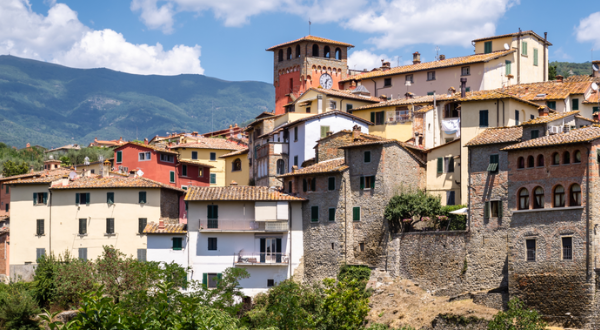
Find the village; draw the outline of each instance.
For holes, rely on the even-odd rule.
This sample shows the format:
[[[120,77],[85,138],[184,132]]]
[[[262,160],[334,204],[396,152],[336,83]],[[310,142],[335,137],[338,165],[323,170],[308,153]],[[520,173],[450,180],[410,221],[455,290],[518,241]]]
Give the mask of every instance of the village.
[[[521,31],[472,40],[473,54],[424,62],[416,51],[410,64],[393,67],[386,61],[371,71],[350,70],[347,60],[351,44],[310,35],[267,48],[273,59],[274,111],[262,113],[244,128],[233,122],[228,128],[211,132],[180,132],[133,141],[96,139],[90,146],[111,149],[113,157],[64,166],[59,157],[77,144],[46,150],[43,170],[0,178],[0,279],[33,281],[39,257],[67,252],[82,260],[96,260],[108,245],[141,261],[173,262],[188,270],[186,277],[213,289],[227,268],[244,268],[250,276],[239,281],[240,290],[250,299],[288,279],[308,283],[335,277],[342,265],[364,265],[380,276],[409,279],[424,289],[446,296],[470,296],[476,304],[502,310],[510,298],[518,297],[552,322],[592,327],[598,326],[600,268],[600,204],[594,198],[600,179],[600,61],[592,61],[591,75],[548,76],[548,49],[552,44],[545,33]],[[463,226],[422,217],[392,218],[385,211],[394,196],[421,190],[438,199],[442,206],[456,206],[451,213],[465,219]]]

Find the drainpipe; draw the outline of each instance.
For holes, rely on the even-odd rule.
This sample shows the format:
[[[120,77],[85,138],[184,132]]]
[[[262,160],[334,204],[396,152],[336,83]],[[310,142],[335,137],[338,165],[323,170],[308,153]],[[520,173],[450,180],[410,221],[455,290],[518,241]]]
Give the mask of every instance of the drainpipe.
[[[520,84],[520,66],[521,48],[521,41],[520,43],[521,35],[521,30],[519,27],[519,31],[517,35],[517,51],[518,49],[517,56],[517,84]]]
[[[499,119],[499,106],[500,100],[497,100],[496,105],[497,103],[497,127],[501,127]]]
[[[374,86],[374,93],[375,95],[373,96],[377,97],[378,96],[377,93],[377,85],[375,80],[371,79],[372,82],[373,80]]]
[[[590,203],[589,196],[590,196],[589,191],[589,185],[590,181],[589,177],[590,165],[590,150],[591,149],[587,148],[587,155],[586,186],[586,270],[587,280],[589,281],[591,277],[590,270],[590,227],[589,229],[590,223],[590,217],[589,210],[590,212],[589,203]]]
[[[503,100],[499,100],[503,103],[503,117],[502,115],[503,119],[503,126],[505,122],[506,122],[505,117],[505,102]]]
[[[51,233],[52,227],[52,217],[51,213],[52,207],[52,190],[49,189],[50,196],[49,207],[49,255],[53,254],[52,253],[51,244],[52,235]]]
[[[546,59],[547,43],[547,32],[544,32],[544,44],[543,53],[544,51],[543,58],[543,80],[544,82],[547,81],[547,63]]]
[[[289,218],[288,222],[288,226],[289,230],[288,229],[289,241],[289,260],[288,269],[289,274],[288,278],[292,277],[292,267],[293,262],[292,259],[293,243],[292,239],[293,235],[292,228],[293,230],[292,221],[292,214],[293,214],[292,210],[292,206],[291,202],[288,202],[288,218]]]

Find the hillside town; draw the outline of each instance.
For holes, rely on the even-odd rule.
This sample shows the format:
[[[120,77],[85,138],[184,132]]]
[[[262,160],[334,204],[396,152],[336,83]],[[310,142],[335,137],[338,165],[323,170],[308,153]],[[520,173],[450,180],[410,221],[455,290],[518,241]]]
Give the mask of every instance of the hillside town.
[[[233,122],[228,128],[212,132],[177,132],[130,142],[116,135],[112,141],[94,139],[90,146],[111,150],[112,157],[66,165],[59,158],[68,151],[82,147],[76,144],[46,150],[43,170],[0,178],[0,279],[32,281],[40,257],[67,251],[81,260],[97,259],[109,245],[141,261],[176,263],[187,270],[186,277],[213,289],[228,268],[244,268],[250,276],[239,281],[240,289],[249,300],[288,279],[311,284],[335,276],[342,265],[362,265],[383,276],[413,280],[423,290],[450,297],[469,296],[476,304],[501,310],[516,296],[551,322],[594,328],[600,324],[598,287],[600,282],[600,210],[594,198],[600,177],[600,61],[593,61],[590,75],[548,77],[548,50],[552,45],[545,33],[519,31],[472,40],[473,53],[451,58],[442,55],[426,63],[416,51],[410,64],[393,67],[388,60],[372,71],[358,71],[348,67],[348,51],[354,45],[311,35],[266,48],[273,61],[274,110],[260,114],[244,128]],[[451,213],[467,219],[463,226],[417,216],[398,219],[385,212],[392,198],[405,192],[419,190],[439,199],[442,206],[456,206]]]

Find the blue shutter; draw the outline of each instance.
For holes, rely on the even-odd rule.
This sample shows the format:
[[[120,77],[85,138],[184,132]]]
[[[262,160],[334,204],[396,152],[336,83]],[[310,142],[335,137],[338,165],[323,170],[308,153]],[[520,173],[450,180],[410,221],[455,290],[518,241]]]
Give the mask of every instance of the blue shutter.
[[[43,203],[47,205],[48,195],[48,193],[43,193]]]
[[[90,193],[85,193],[86,195],[86,205],[89,205],[90,203]]]
[[[37,205],[38,195],[38,193],[33,193],[33,204],[36,205]]]

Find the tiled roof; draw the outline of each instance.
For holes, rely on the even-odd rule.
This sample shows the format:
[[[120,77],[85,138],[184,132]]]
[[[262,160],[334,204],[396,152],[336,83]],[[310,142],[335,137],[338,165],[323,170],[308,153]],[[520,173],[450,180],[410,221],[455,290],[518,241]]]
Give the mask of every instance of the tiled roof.
[[[415,114],[419,114],[428,112],[429,111],[434,109],[434,107],[433,105],[429,105],[429,106],[422,107],[421,109],[414,111]]]
[[[414,104],[433,104],[434,99],[434,95],[428,95],[426,96],[419,96],[412,98],[404,98],[392,100],[386,102],[382,102],[377,104],[367,105],[352,109],[352,112],[361,110],[378,108],[394,106],[398,106]],[[455,94],[450,96],[446,94],[435,95],[435,101],[443,101],[454,100],[460,97],[460,93]]]
[[[468,93],[465,98],[459,98],[458,101],[463,102],[478,101],[487,100],[504,99],[509,98],[532,106],[538,108],[541,106],[536,103],[526,100],[515,95],[504,92],[501,92],[497,90],[484,90],[482,91],[477,91]]]
[[[14,180],[20,178],[32,177],[44,172],[29,172],[24,174],[23,174],[0,178],[0,181]]]
[[[124,144],[114,150],[118,150],[128,146],[129,145],[139,146],[145,148],[146,148],[162,153],[172,154],[177,155],[178,153],[174,151],[166,149],[153,145],[141,143],[133,142],[128,142]]]
[[[129,174],[125,173],[116,172],[114,171],[110,171],[110,174],[113,175],[117,175],[125,177],[129,177]]]
[[[187,234],[187,224],[164,224],[164,228],[159,228],[159,223],[149,222],[143,231],[144,234]]]
[[[215,168],[215,166],[214,166],[200,162],[200,161],[195,160],[179,159],[178,161],[179,163],[192,165],[204,167],[211,168]]]
[[[597,91],[595,91],[591,93],[587,100],[584,100],[583,103],[586,104],[598,105],[598,100],[600,93]]]
[[[352,93],[352,90],[327,89],[319,88],[311,88],[304,93],[305,95],[307,91],[313,90],[327,95],[353,99],[368,102],[373,102],[377,103],[381,101],[379,97],[363,96],[357,95]],[[300,97],[297,102],[302,102]]]
[[[311,41],[325,43],[332,44],[349,47],[354,47],[352,44],[336,41],[329,39],[309,35],[302,38],[287,42],[273,46],[267,49],[267,51],[271,51],[278,48],[299,42],[306,41]]]
[[[450,58],[442,60],[406,65],[393,68],[383,71],[373,71],[352,76],[340,81],[345,82],[355,80],[369,79],[372,78],[413,72],[457,66],[489,61],[517,51],[514,48],[509,50],[503,50],[485,54],[477,54],[460,57]]]
[[[485,130],[469,141],[465,146],[469,147],[482,145],[503,143],[516,142],[520,142],[522,137],[523,131],[523,126],[514,126],[512,127],[503,127],[489,128]]]
[[[247,125],[245,129],[243,130],[246,132],[255,125],[262,122],[263,121],[269,119],[274,119],[284,115],[285,114],[281,114],[277,115],[272,115],[259,118],[257,117],[254,121]]]
[[[186,201],[304,201],[305,199],[289,195],[268,187],[262,186],[238,186],[216,187],[202,187],[195,186],[190,187],[185,198]]]
[[[520,32],[516,32],[514,33],[494,36],[483,38],[481,38],[473,40],[473,42],[483,41],[488,40],[501,38],[510,37],[516,37],[519,33]],[[537,38],[541,41],[544,41],[544,38],[537,34],[531,30],[526,30],[528,31],[521,31],[521,36],[526,35],[532,35]],[[551,43],[546,40],[547,45],[552,45]]]
[[[405,150],[414,157],[417,161],[423,165],[427,164],[423,159],[415,154],[413,150],[424,152],[425,150],[414,146],[407,143],[403,142],[393,139],[383,139],[378,141],[359,141],[348,144],[340,147],[340,149],[359,147],[374,145],[383,145],[391,143],[395,143],[396,144]]]
[[[249,149],[248,148],[244,148],[246,149],[243,149],[229,153],[225,154],[221,156],[218,157],[220,158],[225,158],[233,156],[240,155],[248,153]]]
[[[600,77],[593,77],[589,75],[574,75],[564,78],[565,83],[566,82],[600,82]]]
[[[435,150],[439,148],[442,148],[454,143],[460,142],[462,140],[459,138],[454,140],[453,140],[449,142],[442,144],[438,146],[434,147],[424,150],[424,152],[429,152],[433,150]]]
[[[247,148],[246,146],[239,145],[235,143],[222,138],[205,138],[201,137],[196,141],[183,144],[179,144],[171,147],[172,149],[183,148],[211,149],[232,150],[239,150]]]
[[[570,82],[549,81],[545,82],[512,85],[502,90],[496,90],[503,93],[512,95],[518,98],[530,101],[561,100],[566,98],[571,94],[583,94],[587,91],[591,84],[591,82]]]
[[[550,135],[534,139],[531,139],[520,143],[503,148],[502,150],[510,150],[532,148],[576,143],[587,142],[600,138],[600,126],[593,125],[595,126],[591,126],[573,130],[567,133],[562,133]]]
[[[156,181],[141,177],[117,177],[111,176],[109,177],[98,177],[94,178],[86,177],[81,178],[71,181],[69,181],[67,185],[56,185],[51,188],[53,189],[92,189],[115,188],[165,188],[183,192],[185,191]]]
[[[538,117],[522,123],[523,126],[541,124],[550,122],[571,116],[577,115],[580,111],[570,111],[572,112],[556,113],[551,113],[547,116],[544,116]]]
[[[327,173],[336,172],[340,172],[350,167],[344,163],[344,158],[330,159],[332,160],[323,161],[307,167],[288,173],[278,176],[279,177],[288,177],[302,175],[307,175]]]
[[[316,115],[304,117],[291,122],[286,124],[279,127],[279,129],[286,127],[290,127],[302,122],[313,120],[324,117],[331,116],[342,116],[359,121],[368,125],[374,125],[369,121],[364,119],[346,112],[335,110],[333,111],[327,111]]]
[[[64,173],[62,174],[58,174],[44,175],[37,177],[24,179],[20,179],[20,178],[16,180],[6,182],[3,184],[10,184],[8,185],[15,184],[48,184],[60,179],[68,177],[68,173]]]
[[[330,139],[339,135],[346,134],[353,134],[352,130],[340,130],[340,131],[324,137],[316,141],[317,143],[325,140]],[[360,135],[360,139],[371,140],[382,140],[383,138],[379,136],[368,134],[362,133],[361,131]]]

